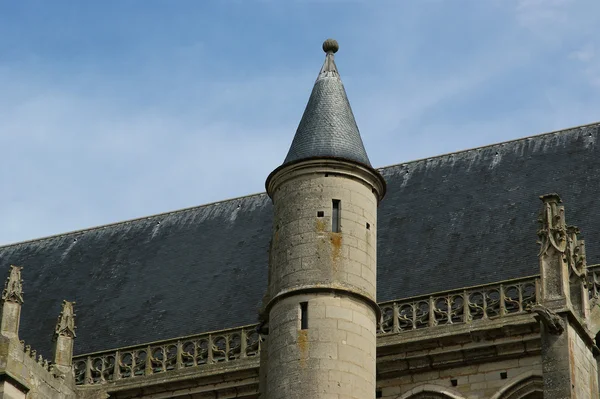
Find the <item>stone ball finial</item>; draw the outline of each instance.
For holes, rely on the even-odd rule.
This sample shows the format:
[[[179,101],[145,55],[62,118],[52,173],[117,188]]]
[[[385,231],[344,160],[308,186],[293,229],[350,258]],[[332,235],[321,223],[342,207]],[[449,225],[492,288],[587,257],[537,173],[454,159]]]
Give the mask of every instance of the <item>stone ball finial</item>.
[[[329,38],[323,42],[323,48],[324,52],[328,53],[330,52],[335,53],[339,50],[339,46],[338,42],[334,39]]]

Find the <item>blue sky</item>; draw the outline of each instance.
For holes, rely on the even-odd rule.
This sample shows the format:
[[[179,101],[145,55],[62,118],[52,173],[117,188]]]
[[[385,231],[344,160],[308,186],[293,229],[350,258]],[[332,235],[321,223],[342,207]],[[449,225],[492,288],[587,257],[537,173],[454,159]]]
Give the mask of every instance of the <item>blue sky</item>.
[[[382,166],[597,121],[600,117],[600,0],[540,0],[298,1],[75,0],[0,0],[0,182],[0,243],[9,243],[264,191],[265,176],[283,161],[324,57],[320,43],[329,36],[337,39],[341,47],[335,58],[373,165]]]

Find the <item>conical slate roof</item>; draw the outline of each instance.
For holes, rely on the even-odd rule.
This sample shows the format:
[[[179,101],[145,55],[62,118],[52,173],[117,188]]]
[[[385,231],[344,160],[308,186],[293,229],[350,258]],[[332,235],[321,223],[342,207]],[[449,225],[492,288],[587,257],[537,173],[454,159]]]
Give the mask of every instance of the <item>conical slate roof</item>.
[[[337,42],[331,38],[323,42],[323,49],[327,55],[323,66],[316,81],[307,105],[286,158],[283,165],[306,159],[318,157],[327,157],[340,158],[357,162],[370,167],[371,165],[365,150],[356,122],[334,60],[334,54],[339,48]]]

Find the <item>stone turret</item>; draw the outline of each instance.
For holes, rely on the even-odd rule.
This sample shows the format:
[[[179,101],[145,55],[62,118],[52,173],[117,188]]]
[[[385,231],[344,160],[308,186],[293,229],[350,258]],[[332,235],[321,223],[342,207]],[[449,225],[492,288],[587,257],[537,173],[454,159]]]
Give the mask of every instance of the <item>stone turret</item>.
[[[267,301],[263,314],[268,327],[268,353],[262,395],[270,399],[291,398],[330,398],[335,396],[362,399],[375,397],[376,328],[379,314],[376,298],[376,253],[377,207],[385,192],[385,180],[371,167],[334,60],[339,44],[329,38],[323,45],[326,57],[284,163],[270,174],[266,182],[267,191],[274,204],[274,220],[270,259]]]
[[[2,293],[2,300],[3,304],[0,331],[2,335],[8,338],[18,338],[18,336],[20,321],[21,307],[23,303],[23,295],[21,273],[21,267],[11,265],[10,274],[6,281],[4,289]]]

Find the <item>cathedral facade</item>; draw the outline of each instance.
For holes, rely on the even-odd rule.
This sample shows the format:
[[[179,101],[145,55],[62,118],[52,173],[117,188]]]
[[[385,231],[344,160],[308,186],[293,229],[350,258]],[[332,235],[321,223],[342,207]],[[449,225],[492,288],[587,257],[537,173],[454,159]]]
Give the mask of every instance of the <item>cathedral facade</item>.
[[[339,44],[330,38],[323,43],[325,59],[284,162],[267,177],[263,193],[0,247],[0,267],[7,273],[0,326],[0,388],[5,398],[162,398],[469,399],[600,399],[597,338],[600,331],[600,263],[600,229],[600,123],[588,125],[382,168],[373,168],[364,146],[334,58]]]

